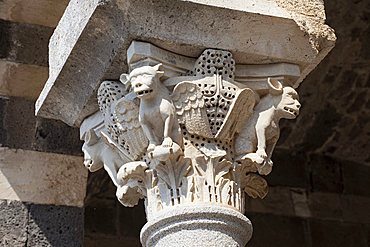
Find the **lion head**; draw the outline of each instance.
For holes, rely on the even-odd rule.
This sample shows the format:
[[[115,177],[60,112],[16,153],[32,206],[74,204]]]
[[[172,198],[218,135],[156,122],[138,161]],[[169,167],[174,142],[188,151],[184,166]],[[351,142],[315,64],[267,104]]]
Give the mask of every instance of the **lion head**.
[[[154,66],[144,66],[134,69],[129,75],[125,74],[121,74],[120,80],[125,84],[129,83],[138,98],[143,99],[147,99],[153,97],[157,93],[158,89],[159,79],[165,72],[159,70],[162,65],[163,64],[159,64]]]

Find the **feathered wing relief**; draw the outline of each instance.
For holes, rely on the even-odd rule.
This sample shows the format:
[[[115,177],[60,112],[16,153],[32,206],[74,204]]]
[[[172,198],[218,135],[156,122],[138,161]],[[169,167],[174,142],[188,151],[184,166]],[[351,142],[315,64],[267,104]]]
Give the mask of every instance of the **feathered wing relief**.
[[[118,139],[120,133],[117,127],[117,124],[115,120],[112,115],[115,103],[116,102],[123,97],[124,97],[127,92],[125,87],[122,83],[114,81],[103,81],[98,90],[98,104],[101,111],[104,117],[104,123],[106,127],[108,132],[111,136],[114,141],[119,144]]]
[[[126,88],[127,87],[120,82],[112,81],[104,81],[98,89],[98,103],[101,111],[104,117],[104,123],[107,129],[107,131],[112,140],[111,142],[122,152],[133,160],[137,160],[145,154],[145,151],[148,144],[148,141],[143,131],[139,121],[139,106],[132,100],[126,98],[127,93]]]
[[[197,135],[208,138],[212,138],[213,137],[208,120],[206,111],[204,98],[200,88],[196,84],[189,82],[182,82],[177,84],[173,91],[172,98],[180,123],[184,125],[189,133]]]
[[[242,89],[237,91],[235,99],[232,103],[228,112],[225,119],[226,119],[222,125],[220,131],[216,134],[216,138],[229,140],[233,139],[235,133],[238,132],[241,127],[240,125],[247,119],[249,118],[253,111],[255,100],[254,92],[249,89]]]
[[[120,133],[118,138],[121,146],[126,150],[133,160],[137,160],[141,157],[145,155],[145,152],[148,145],[148,140],[145,135],[139,121],[139,106],[133,101],[129,100],[124,97],[117,101],[113,113],[113,118]]]

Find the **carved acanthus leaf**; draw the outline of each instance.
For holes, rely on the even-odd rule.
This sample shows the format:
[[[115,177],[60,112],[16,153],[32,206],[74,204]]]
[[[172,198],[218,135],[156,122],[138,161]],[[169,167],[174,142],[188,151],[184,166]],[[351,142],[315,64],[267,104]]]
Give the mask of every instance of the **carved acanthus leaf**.
[[[138,201],[146,196],[147,189],[152,187],[152,178],[151,173],[146,172],[148,168],[147,163],[140,161],[136,162],[130,162],[125,164],[120,168],[118,172],[117,177],[121,184],[117,189],[116,195],[118,199],[123,205],[131,207],[137,205]]]
[[[144,182],[145,172],[146,169],[148,169],[148,167],[146,163],[141,161],[137,161],[133,162],[130,162],[125,164],[120,168],[117,176],[120,181],[122,181],[123,184],[126,184],[130,178],[131,179],[136,178],[142,182]]]
[[[145,197],[140,193],[139,192],[138,188],[136,185],[128,184],[117,188],[116,195],[117,198],[121,203],[122,204],[127,207],[133,207],[138,204],[139,200]]]
[[[268,185],[265,179],[264,179],[260,176],[256,174],[248,174],[245,178],[245,182],[246,186],[244,190],[249,196],[253,198],[257,198],[258,197],[262,199],[267,195],[268,191]]]
[[[169,187],[176,190],[176,189],[180,187],[183,178],[184,178],[191,168],[191,162],[189,158],[184,158],[183,154],[178,156],[176,157],[172,157],[168,160],[164,162],[159,163],[156,167],[157,173],[158,173],[158,177],[164,181]]]

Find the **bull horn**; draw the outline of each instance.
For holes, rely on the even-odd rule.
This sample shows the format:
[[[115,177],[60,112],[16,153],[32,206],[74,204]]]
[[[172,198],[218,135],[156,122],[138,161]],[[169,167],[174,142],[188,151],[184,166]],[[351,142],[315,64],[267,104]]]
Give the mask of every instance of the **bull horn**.
[[[161,69],[161,68],[163,64],[161,63],[158,64],[154,66],[153,67],[156,72],[156,74],[157,78],[161,78],[164,74],[164,72],[159,70]]]
[[[85,143],[89,146],[93,145],[97,143],[99,139],[94,130],[92,129],[91,129],[87,131],[85,135]]]
[[[268,86],[270,94],[274,95],[278,95],[282,94],[283,88],[282,84],[279,80],[271,78],[268,78],[267,83],[268,81]]]

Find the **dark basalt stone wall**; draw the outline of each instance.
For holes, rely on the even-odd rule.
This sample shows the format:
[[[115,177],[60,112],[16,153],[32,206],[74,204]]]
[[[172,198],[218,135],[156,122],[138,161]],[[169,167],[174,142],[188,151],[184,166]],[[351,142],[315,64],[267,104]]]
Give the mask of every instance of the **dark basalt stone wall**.
[[[76,247],[83,246],[83,232],[84,220],[83,216],[84,212],[83,208],[63,206],[45,205],[15,201],[0,200],[0,246],[28,247],[41,246]]]

